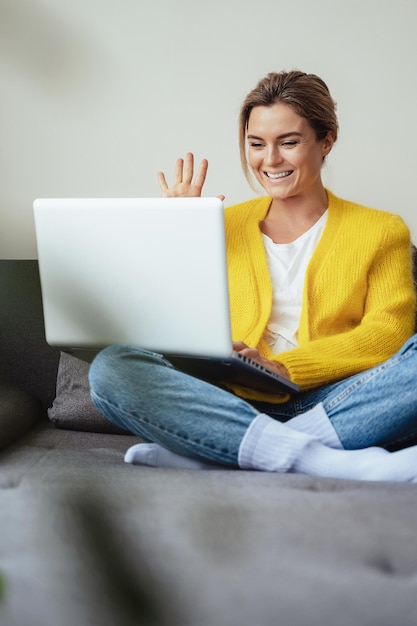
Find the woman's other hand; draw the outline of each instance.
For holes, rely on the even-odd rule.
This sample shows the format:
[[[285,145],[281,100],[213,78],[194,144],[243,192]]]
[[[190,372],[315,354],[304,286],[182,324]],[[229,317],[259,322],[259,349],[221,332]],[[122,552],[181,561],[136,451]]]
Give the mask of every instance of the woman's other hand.
[[[243,342],[233,342],[233,350],[239,352],[248,357],[259,363],[265,367],[271,370],[276,372],[283,377],[289,380],[291,379],[286,369],[282,364],[268,359],[262,356],[257,349],[251,348]]]
[[[163,172],[158,172],[158,179],[163,197],[201,197],[202,191],[206,178],[208,166],[208,161],[205,159],[202,160],[196,176],[193,182],[194,172],[194,155],[190,152],[186,154],[185,159],[179,157],[176,162],[174,176],[174,182],[172,187],[168,186],[165,176]],[[217,196],[224,201],[224,195]]]

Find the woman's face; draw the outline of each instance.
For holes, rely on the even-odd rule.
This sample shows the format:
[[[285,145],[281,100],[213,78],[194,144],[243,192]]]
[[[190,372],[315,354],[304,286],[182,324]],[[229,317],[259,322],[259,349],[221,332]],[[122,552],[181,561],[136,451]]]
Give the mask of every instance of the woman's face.
[[[330,151],[333,144],[333,140],[330,133],[324,140],[318,141],[313,130],[307,120],[298,115],[290,106],[280,103],[269,106],[258,106],[253,108],[250,114],[247,133],[248,151],[248,161],[255,177],[269,195],[274,199],[283,200],[312,193],[322,187],[321,174],[323,159]]]

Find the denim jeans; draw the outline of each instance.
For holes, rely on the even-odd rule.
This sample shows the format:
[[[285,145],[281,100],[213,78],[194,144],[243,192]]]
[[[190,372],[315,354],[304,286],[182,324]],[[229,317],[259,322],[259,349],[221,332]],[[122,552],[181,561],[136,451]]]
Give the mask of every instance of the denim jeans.
[[[90,382],[92,399],[99,410],[110,420],[148,441],[156,442],[177,453],[237,467],[239,446],[250,424],[258,413],[265,413],[283,423],[321,403],[345,450],[374,446],[401,447],[417,435],[417,335],[413,335],[404,345],[400,351],[382,364],[338,382],[298,394],[281,404],[248,402],[230,392],[190,376],[176,369],[161,355],[131,346],[121,345],[110,346],[98,354],[90,368]]]

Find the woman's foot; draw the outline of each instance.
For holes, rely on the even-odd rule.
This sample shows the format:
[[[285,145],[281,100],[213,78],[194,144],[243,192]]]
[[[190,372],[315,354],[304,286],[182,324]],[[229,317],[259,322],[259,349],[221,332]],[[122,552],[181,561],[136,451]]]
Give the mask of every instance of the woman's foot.
[[[131,464],[165,468],[202,470],[203,469],[227,469],[225,466],[203,462],[193,458],[184,456],[174,453],[160,445],[155,443],[141,443],[133,446],[128,449],[125,454],[124,461]]]

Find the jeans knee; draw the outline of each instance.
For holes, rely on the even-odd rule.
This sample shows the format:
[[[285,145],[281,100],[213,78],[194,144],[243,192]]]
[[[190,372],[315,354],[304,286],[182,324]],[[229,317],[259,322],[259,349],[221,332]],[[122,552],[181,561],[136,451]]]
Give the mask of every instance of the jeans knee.
[[[111,389],[114,393],[119,389],[128,387],[132,380],[136,386],[142,381],[149,381],[150,371],[150,367],[157,365],[170,366],[170,364],[160,355],[153,352],[130,345],[116,344],[107,347],[97,354],[90,367],[89,374],[90,389],[99,395],[104,395]]]
[[[122,360],[126,353],[127,346],[119,345],[112,345],[103,349],[96,355],[91,364],[89,370],[89,381],[91,390],[101,395],[99,391],[101,389],[108,389],[114,386],[115,372],[118,368],[118,363]]]

